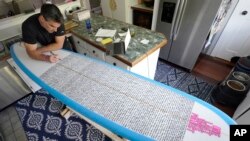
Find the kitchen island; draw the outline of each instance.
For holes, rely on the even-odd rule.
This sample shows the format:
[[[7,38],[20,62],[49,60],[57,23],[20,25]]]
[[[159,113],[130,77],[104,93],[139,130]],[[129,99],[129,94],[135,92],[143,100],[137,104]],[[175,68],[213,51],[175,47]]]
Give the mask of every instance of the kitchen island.
[[[144,28],[129,24],[113,19],[99,15],[95,14],[91,14],[91,18],[90,18],[92,29],[90,33],[85,26],[85,21],[78,22],[79,26],[71,29],[71,33],[73,34],[73,38],[74,42],[77,52],[85,55],[100,59],[106,62],[125,69],[135,73],[149,78],[154,79],[155,72],[159,54],[160,48],[167,44],[167,39],[163,34],[149,30]],[[99,28],[108,29],[112,29],[116,31],[115,39],[119,38],[124,41],[124,37],[120,37],[117,33],[125,33],[124,29],[130,29],[132,36],[127,50],[124,55],[118,55],[112,56],[106,55],[107,47],[96,40],[99,38],[95,36]],[[142,43],[143,40],[148,40],[147,44]]]

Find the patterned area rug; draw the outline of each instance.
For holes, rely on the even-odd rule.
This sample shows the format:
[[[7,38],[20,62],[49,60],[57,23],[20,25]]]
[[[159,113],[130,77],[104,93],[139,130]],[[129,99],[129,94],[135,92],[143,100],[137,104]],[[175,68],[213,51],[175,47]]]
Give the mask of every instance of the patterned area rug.
[[[107,137],[101,132],[76,115],[73,115],[67,120],[61,116],[59,111],[65,106],[62,103],[54,98],[44,90],[40,90],[39,92],[33,93],[26,97],[18,101],[15,106],[24,129],[28,140],[31,141],[111,141],[111,139]]]
[[[175,68],[160,60],[159,59],[157,66],[157,68],[155,76],[155,80],[178,89],[192,95],[197,97],[209,103],[210,103],[211,92],[215,86],[214,85],[209,83],[202,79],[194,76],[189,73],[179,69]]]

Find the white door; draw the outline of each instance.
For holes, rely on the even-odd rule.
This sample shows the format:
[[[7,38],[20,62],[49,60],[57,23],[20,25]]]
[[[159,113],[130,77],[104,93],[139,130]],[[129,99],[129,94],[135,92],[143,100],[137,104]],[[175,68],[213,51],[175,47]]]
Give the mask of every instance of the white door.
[[[230,59],[234,56],[238,56],[243,57],[249,55],[250,55],[250,0],[239,0],[239,2],[236,7],[224,30],[219,39],[211,55],[217,57],[230,61]]]

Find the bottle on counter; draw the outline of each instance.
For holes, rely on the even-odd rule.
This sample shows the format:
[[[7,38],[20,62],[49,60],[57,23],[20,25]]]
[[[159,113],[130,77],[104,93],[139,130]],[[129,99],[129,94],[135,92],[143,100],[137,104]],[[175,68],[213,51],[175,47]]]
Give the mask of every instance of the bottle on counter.
[[[91,33],[91,23],[90,19],[86,19],[88,20],[85,20],[86,30],[87,28],[88,33]]]

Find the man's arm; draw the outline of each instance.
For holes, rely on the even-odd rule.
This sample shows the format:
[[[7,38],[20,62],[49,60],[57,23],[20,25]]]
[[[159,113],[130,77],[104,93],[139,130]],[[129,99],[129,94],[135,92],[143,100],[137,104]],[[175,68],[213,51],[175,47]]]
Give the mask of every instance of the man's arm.
[[[58,55],[46,55],[42,53],[42,52],[38,50],[37,44],[32,44],[24,43],[24,45],[26,49],[27,54],[33,59],[44,61],[50,62],[53,63],[57,62],[59,59]]]

